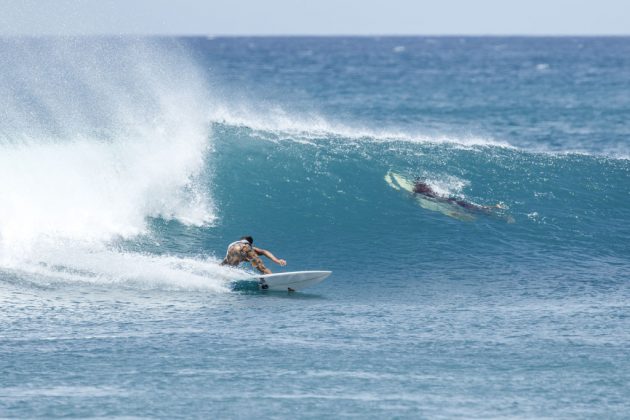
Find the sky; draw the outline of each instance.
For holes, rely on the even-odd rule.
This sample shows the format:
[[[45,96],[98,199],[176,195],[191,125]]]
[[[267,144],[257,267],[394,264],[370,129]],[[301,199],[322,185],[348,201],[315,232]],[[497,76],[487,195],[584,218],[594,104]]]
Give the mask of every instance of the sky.
[[[630,0],[367,0],[107,0],[0,0],[0,36],[31,35],[206,35],[210,36],[233,35],[630,35]]]

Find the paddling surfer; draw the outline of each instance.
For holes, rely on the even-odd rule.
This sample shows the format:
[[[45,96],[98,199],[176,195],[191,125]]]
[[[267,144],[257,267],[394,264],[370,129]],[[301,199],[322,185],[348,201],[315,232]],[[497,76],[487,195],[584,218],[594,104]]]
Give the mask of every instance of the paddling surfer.
[[[285,266],[287,264],[285,260],[276,258],[272,253],[264,249],[258,248],[253,246],[253,238],[250,236],[244,236],[239,240],[232,243],[228,246],[226,255],[221,264],[222,265],[238,266],[242,262],[250,262],[254,268],[264,274],[272,274],[271,270],[265,267],[264,263],[259,256],[263,255],[265,256],[275,263],[281,266]]]
[[[484,206],[475,204],[462,200],[450,197],[444,197],[435,192],[427,183],[420,181],[416,181],[413,190],[414,194],[419,194],[437,201],[445,202],[463,207],[468,210],[479,211],[484,211],[486,212],[495,209],[505,209],[505,206],[500,203],[493,206]]]

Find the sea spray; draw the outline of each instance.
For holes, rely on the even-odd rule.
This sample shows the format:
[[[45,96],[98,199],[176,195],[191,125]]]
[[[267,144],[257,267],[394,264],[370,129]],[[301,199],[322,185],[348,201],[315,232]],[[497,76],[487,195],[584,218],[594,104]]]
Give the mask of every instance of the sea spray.
[[[82,38],[56,39],[4,39],[0,45],[1,69],[4,75],[0,88],[0,262],[7,268],[38,272],[44,267],[64,267],[56,272],[82,271],[94,259],[112,258],[109,264],[102,263],[94,276],[113,274],[105,268],[129,257],[106,250],[114,241],[150,235],[147,218],[173,219],[185,225],[206,225],[214,222],[215,214],[208,187],[207,156],[212,146],[206,111],[209,107],[208,86],[194,63],[176,43],[165,45],[156,41]],[[154,261],[147,257],[137,257],[138,267],[126,271],[137,272]]]

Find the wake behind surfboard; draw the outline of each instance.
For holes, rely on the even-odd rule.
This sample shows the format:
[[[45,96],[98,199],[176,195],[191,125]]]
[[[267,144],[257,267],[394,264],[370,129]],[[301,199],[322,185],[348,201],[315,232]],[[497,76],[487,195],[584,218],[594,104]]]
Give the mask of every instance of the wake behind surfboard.
[[[333,272],[329,271],[299,271],[295,272],[287,272],[253,276],[236,282],[234,289],[239,290],[259,289],[260,290],[292,292],[301,290],[319,283],[328,277]]]

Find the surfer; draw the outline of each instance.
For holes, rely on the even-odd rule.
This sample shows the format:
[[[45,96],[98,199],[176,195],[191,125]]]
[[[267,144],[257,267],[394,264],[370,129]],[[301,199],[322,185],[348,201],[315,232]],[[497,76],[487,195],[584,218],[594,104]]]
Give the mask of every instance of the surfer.
[[[445,197],[438,194],[426,183],[422,181],[416,181],[413,189],[413,193],[422,195],[431,199],[460,206],[468,210],[488,212],[494,209],[503,209],[506,207],[500,203],[493,206],[484,206],[475,204],[462,200],[451,197]]]
[[[242,262],[250,262],[254,268],[264,274],[272,274],[271,270],[265,267],[264,263],[259,256],[264,255],[275,263],[281,266],[285,266],[287,264],[285,260],[276,258],[272,253],[266,250],[259,248],[253,246],[253,238],[250,236],[243,236],[237,241],[231,243],[228,247],[226,255],[221,264],[222,265],[238,266]]]

